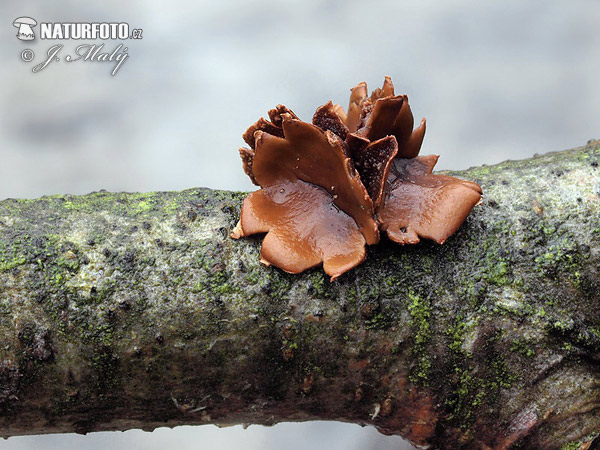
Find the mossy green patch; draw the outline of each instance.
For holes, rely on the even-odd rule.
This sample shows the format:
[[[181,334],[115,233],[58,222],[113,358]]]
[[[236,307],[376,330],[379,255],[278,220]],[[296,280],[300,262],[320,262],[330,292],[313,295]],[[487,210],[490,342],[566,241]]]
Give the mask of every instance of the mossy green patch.
[[[455,324],[450,327],[446,332],[450,339],[450,343],[448,345],[449,350],[457,354],[462,353],[462,348],[466,333],[467,325],[462,316],[459,315],[456,320]]]
[[[135,211],[138,213],[143,213],[152,210],[152,206],[149,202],[145,201],[141,201],[135,205]]]
[[[549,277],[554,278],[559,274],[566,277],[571,280],[575,287],[579,287],[581,282],[581,272],[584,271],[582,265],[587,263],[584,253],[578,248],[578,244],[565,237],[562,241],[557,244],[548,246],[545,251],[535,258],[534,260],[540,273]]]
[[[516,352],[524,356],[529,357],[533,357],[536,353],[530,342],[523,339],[515,339],[511,345],[509,349],[512,352]]]
[[[577,450],[581,447],[582,443],[581,441],[575,441],[563,445],[561,448],[561,450]]]
[[[378,312],[371,317],[365,320],[365,328],[368,330],[381,330],[389,328],[394,322],[394,314],[391,310],[387,310],[387,309],[380,312]]]
[[[23,256],[17,256],[7,261],[6,259],[0,259],[0,271],[8,271],[16,267],[26,263],[27,259]]]
[[[316,296],[321,298],[325,298],[329,296],[329,282],[326,282],[325,276],[323,272],[320,269],[310,274],[310,279],[312,288],[314,291]]]
[[[463,347],[466,332],[468,328],[466,324],[459,315],[453,325],[445,333],[450,339],[448,346],[450,350],[446,366],[448,375],[449,391],[444,402],[446,413],[445,420],[453,424],[458,424],[467,433],[476,420],[482,407],[490,408],[496,403],[501,390],[509,388],[518,378],[508,370],[502,351],[498,346],[502,345],[503,334],[501,330],[479,338],[474,345],[473,353],[467,353]]]
[[[407,295],[410,302],[408,308],[411,318],[410,324],[413,331],[412,341],[413,339],[412,353],[415,359],[416,363],[410,375],[411,381],[426,384],[429,378],[430,371],[432,364],[428,353],[427,348],[431,340],[432,329],[430,324],[431,314],[431,304],[429,299],[421,297],[413,291],[409,291]]]

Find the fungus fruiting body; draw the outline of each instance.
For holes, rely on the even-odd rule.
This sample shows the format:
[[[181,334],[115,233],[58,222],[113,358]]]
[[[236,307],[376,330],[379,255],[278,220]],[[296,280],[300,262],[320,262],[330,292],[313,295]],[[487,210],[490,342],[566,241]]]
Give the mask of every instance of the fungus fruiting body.
[[[366,83],[361,83],[352,89],[348,111],[330,102],[317,109],[311,123],[303,122],[287,107],[280,105],[268,112],[269,120],[261,118],[242,135],[249,148],[239,149],[245,172],[261,189],[250,194],[243,202],[239,221],[231,235],[235,239],[257,233],[266,233],[261,250],[261,263],[274,265],[289,273],[298,273],[321,264],[332,281],[365,260],[365,246],[379,243],[381,231],[393,241],[403,244],[416,244],[422,238],[431,239],[441,244],[457,230],[481,197],[481,187],[475,183],[432,173],[438,155],[418,156],[425,132],[425,118],[415,130],[414,121],[406,95],[396,95],[390,78],[386,77],[382,88],[375,89],[368,97]]]

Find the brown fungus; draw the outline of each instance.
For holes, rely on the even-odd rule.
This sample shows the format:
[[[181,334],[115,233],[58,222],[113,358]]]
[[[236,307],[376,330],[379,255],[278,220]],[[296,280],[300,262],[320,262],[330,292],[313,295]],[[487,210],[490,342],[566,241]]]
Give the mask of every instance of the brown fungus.
[[[414,244],[419,242],[421,237],[431,239],[441,244],[456,231],[469,214],[473,206],[480,201],[482,191],[478,184],[449,176],[431,174],[438,159],[436,154],[408,159],[396,158],[388,180],[390,184],[384,204],[376,210],[382,231],[385,231],[390,239],[401,244]]]
[[[297,120],[298,118],[293,112],[283,105],[277,105],[276,108],[270,110],[268,114],[271,121],[261,118],[247,129],[242,136],[244,140],[251,148],[243,147],[239,149],[240,156],[243,162],[243,167],[245,172],[250,178],[255,185],[259,185],[253,174],[252,168],[255,151],[255,133],[258,131],[266,132],[274,136],[283,137],[282,120],[282,115],[286,115]]]
[[[415,244],[422,238],[431,239],[441,244],[456,231],[481,198],[481,188],[475,183],[431,173],[439,156],[433,155],[418,157],[425,131],[425,119],[413,131],[414,121],[406,95],[396,95],[390,78],[386,77],[382,88],[377,88],[367,97],[367,84],[363,82],[352,89],[348,111],[330,101],[316,110],[311,123],[304,122],[282,104],[268,112],[269,120],[261,118],[242,135],[250,148],[241,148],[240,152],[245,172],[261,189],[249,195],[243,202],[240,219],[231,236],[235,239],[257,233],[266,233],[261,250],[261,263],[274,265],[289,273],[298,273],[322,263],[325,271],[333,280],[365,260],[365,245],[378,243],[380,231],[386,232],[390,239],[402,244]]]
[[[262,189],[248,196],[244,201],[239,222],[232,234],[236,238],[256,233],[267,232],[261,251],[262,263],[273,264],[289,273],[298,273],[323,262],[325,271],[334,279],[346,271],[362,262],[365,257],[365,243],[376,243],[379,239],[378,225],[375,219],[373,203],[347,155],[344,142],[329,130],[325,131],[311,124],[300,121],[289,114],[283,114],[282,124],[283,138],[258,130],[254,131],[255,145],[251,168],[253,177]]]
[[[261,262],[267,265],[274,265],[289,273],[298,273],[322,263],[325,271],[333,279],[362,262],[365,258],[365,240],[353,219],[334,205],[332,196],[324,189],[304,181],[296,180],[281,183],[266,187],[252,193],[244,200],[240,222],[231,236],[237,237],[266,232],[261,251]]]

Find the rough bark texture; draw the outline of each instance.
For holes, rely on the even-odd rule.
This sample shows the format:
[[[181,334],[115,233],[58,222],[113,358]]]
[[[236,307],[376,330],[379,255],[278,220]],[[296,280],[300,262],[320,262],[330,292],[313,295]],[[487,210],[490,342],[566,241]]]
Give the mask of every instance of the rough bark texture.
[[[454,236],[441,246],[430,243],[402,247],[385,240],[369,249],[368,261],[331,284],[319,267],[297,276],[259,265],[260,238],[235,241],[227,237],[237,219],[243,194],[202,189],[141,194],[97,192],[84,196],[55,196],[32,200],[4,200],[0,208],[0,436],[58,432],[80,432],[206,423],[229,424],[330,419],[374,425],[384,433],[401,434],[418,444],[441,448],[585,448],[600,430],[600,168],[600,141],[577,149],[452,174],[482,184],[485,198]]]

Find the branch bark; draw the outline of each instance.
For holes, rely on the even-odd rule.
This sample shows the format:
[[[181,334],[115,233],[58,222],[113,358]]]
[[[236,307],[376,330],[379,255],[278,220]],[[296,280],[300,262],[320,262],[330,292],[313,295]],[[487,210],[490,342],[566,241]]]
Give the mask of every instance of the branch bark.
[[[319,267],[296,277],[258,264],[260,239],[231,240],[228,235],[237,220],[243,194],[202,189],[141,194],[97,192],[88,195],[0,201],[0,435],[119,430],[206,423],[229,424],[329,419],[375,425],[382,432],[403,435],[417,444],[437,448],[584,448],[600,431],[600,272],[600,141],[581,148],[452,174],[482,184],[485,197],[458,232],[442,246],[430,243],[402,247],[385,240],[369,249],[368,261],[331,284]]]

